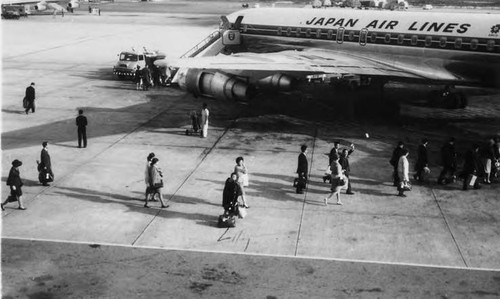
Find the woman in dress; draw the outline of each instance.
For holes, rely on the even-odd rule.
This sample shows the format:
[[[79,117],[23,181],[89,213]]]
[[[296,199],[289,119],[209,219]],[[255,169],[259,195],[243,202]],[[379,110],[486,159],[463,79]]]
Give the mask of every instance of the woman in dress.
[[[409,163],[407,158],[409,154],[409,152],[407,149],[403,149],[401,157],[399,158],[398,165],[398,174],[400,178],[401,181],[398,187],[398,192],[399,190],[398,196],[405,197],[407,196],[405,194],[404,196],[405,187],[407,187],[409,183]]]
[[[152,158],[150,168],[149,183],[152,195],[152,199],[157,193],[161,204],[161,208],[165,208],[169,207],[164,204],[162,196],[163,180],[162,172],[158,166],[158,158]],[[148,198],[146,195],[146,201],[144,207],[149,208],[148,203]]]
[[[246,166],[245,166],[243,157],[238,157],[236,160],[236,165],[234,169],[234,173],[236,173],[238,178],[238,180],[237,181],[240,187],[241,191],[241,197],[243,202],[243,206],[246,208],[250,208],[249,207],[246,202],[245,188],[244,188],[248,183],[248,172]]]
[[[0,204],[1,209],[4,210],[4,206],[14,198],[16,199],[19,205],[17,209],[23,210],[27,209],[22,205],[22,189],[23,183],[20,177],[20,173],[19,168],[23,163],[17,159],[12,162],[12,166],[9,173],[6,184],[10,187],[10,195],[4,202]]]
[[[328,205],[328,200],[336,194],[337,200],[336,205],[341,205],[343,204],[340,199],[340,192],[343,186],[345,186],[347,182],[346,181],[347,179],[344,174],[341,166],[339,162],[339,157],[335,152],[332,156],[332,162],[330,166],[331,172],[331,192],[329,196],[324,199],[325,205]]]

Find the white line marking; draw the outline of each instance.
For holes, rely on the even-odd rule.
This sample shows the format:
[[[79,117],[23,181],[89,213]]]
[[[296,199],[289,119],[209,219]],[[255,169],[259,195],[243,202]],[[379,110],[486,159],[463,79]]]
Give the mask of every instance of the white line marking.
[[[273,254],[255,253],[220,251],[212,250],[194,249],[190,249],[171,247],[159,247],[139,245],[118,244],[102,242],[74,241],[51,239],[17,237],[16,237],[5,236],[1,239],[12,240],[35,241],[45,242],[62,243],[86,245],[98,244],[99,245],[129,248],[136,248],[147,249],[162,250],[181,251],[199,253],[235,254],[240,255],[284,258],[297,259],[323,260],[330,261],[361,263],[383,265],[407,266],[416,267],[434,268],[441,269],[450,269],[495,272],[500,272],[500,269],[480,268],[471,267],[451,266],[442,265],[420,264],[396,262],[387,262],[366,260],[335,258],[331,258],[312,256],[306,256],[304,255],[300,256]]]

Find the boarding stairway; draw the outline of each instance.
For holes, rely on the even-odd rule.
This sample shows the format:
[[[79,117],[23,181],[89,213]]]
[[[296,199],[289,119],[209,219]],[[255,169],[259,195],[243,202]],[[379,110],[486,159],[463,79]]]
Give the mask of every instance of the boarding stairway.
[[[218,29],[210,34],[204,39],[196,45],[181,56],[180,58],[187,58],[199,56],[212,56],[216,55],[221,52],[224,48],[222,41],[222,31]]]

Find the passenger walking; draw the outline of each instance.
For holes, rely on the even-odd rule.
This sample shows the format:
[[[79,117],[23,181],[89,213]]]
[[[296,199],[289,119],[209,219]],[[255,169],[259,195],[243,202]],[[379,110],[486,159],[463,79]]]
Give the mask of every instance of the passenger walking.
[[[409,152],[407,149],[403,149],[401,153],[401,155],[398,162],[398,175],[400,179],[400,182],[398,186],[398,192],[399,190],[398,196],[405,197],[404,191],[409,191],[409,162],[407,158],[408,158]]]
[[[450,181],[454,182],[456,178],[455,174],[457,169],[457,154],[455,148],[455,138],[452,137],[442,146],[441,151],[441,159],[443,168],[438,178],[437,183],[443,185]],[[446,177],[449,173],[451,179],[447,180]]]
[[[136,84],[136,90],[142,90],[143,87],[142,86],[143,83],[141,82],[143,81],[142,77],[142,72],[139,65],[138,65],[134,75],[134,81]]]
[[[307,155],[307,145],[302,145],[301,148],[301,152],[298,157],[298,165],[296,173],[298,174],[298,177],[296,187],[296,193],[299,194],[303,194],[307,184],[308,172],[308,163],[306,153]]]
[[[88,125],[87,118],[83,115],[83,111],[84,110],[80,109],[79,114],[76,118],[77,131],[78,135],[78,148],[81,148],[82,144],[82,139],[83,141],[83,147],[85,148],[87,147],[87,143],[86,126]]]
[[[8,202],[17,201],[18,203],[18,209],[23,210],[27,209],[23,206],[22,197],[23,193],[22,192],[23,181],[21,180],[19,168],[22,164],[22,162],[16,159],[12,162],[12,166],[9,173],[6,183],[10,188],[10,194],[8,198],[4,202],[0,204],[2,211],[5,210],[4,207]]]
[[[424,182],[424,173],[429,173],[430,171],[428,167],[428,157],[427,150],[428,140],[427,138],[423,138],[421,143],[418,148],[418,152],[417,161],[415,165],[415,170],[416,172],[414,176],[414,179],[421,183]]]
[[[163,176],[161,171],[157,164],[159,160],[155,157],[156,158],[152,158],[150,167],[149,168],[149,184],[151,189],[152,197],[154,198],[157,193],[161,204],[161,208],[165,208],[169,207],[165,205],[163,201],[162,193],[162,189],[164,186],[163,180]],[[145,208],[149,208],[148,203],[148,196],[146,196],[145,200],[145,204],[144,206]]]
[[[25,98],[27,102],[27,107],[25,108],[25,112],[27,115],[30,109],[33,113],[35,113],[35,97],[36,99],[35,92],[35,84],[33,81],[26,89],[25,94]]]
[[[352,191],[351,184],[349,175],[350,173],[349,157],[350,155],[354,150],[354,146],[352,143],[351,148],[352,152],[347,149],[343,149],[341,154],[339,158],[339,164],[340,164],[343,171],[344,176],[347,178],[347,187],[346,194],[351,195],[355,194]]]
[[[142,70],[142,82],[143,90],[147,91],[151,85],[151,73],[149,68],[147,64],[146,64],[144,68]]]
[[[500,137],[496,137],[495,139],[494,152],[494,162],[492,166],[492,171],[491,175],[492,179],[494,178],[498,178],[498,175],[500,171]]]
[[[240,186],[238,183],[238,175],[234,171],[226,181],[223,192],[223,198],[222,205],[224,209],[224,217],[231,216],[236,216],[236,211],[237,213],[236,207],[238,198],[242,193]]]
[[[148,199],[152,193],[153,189],[151,185],[150,184],[150,171],[151,161],[155,156],[155,155],[152,151],[147,157],[147,161],[145,169],[145,182],[146,186],[145,195],[145,201],[147,202]],[[154,197],[149,200],[156,201],[156,199]]]
[[[331,172],[332,170],[331,179],[331,193],[324,200],[324,204],[328,206],[328,202],[335,194],[337,199],[336,205],[342,205],[340,197],[340,192],[343,186],[345,186],[347,179],[344,175],[342,168],[339,162],[339,157],[336,153],[332,155]]]
[[[333,162],[333,158],[336,154],[339,157],[343,156],[342,155],[342,151],[343,151],[340,147],[340,141],[336,140],[335,142],[334,140],[334,145],[329,154],[329,166],[331,169],[331,165]],[[332,174],[328,174],[323,177],[323,182],[330,181],[331,175]],[[351,144],[351,146],[349,150],[348,151],[348,155],[352,154],[354,151],[353,144]]]
[[[477,179],[481,166],[480,158],[479,153],[479,148],[480,148],[478,144],[473,144],[471,148],[466,153],[464,159],[464,164],[461,176],[463,179],[463,185],[462,190],[467,191],[469,186],[473,186],[475,190],[480,188],[479,180]]]
[[[390,163],[393,167],[393,186],[399,186],[400,182],[400,178],[398,172],[398,166],[399,158],[400,158],[402,154],[404,149],[404,145],[403,141],[399,141],[398,144],[394,150],[392,156],[390,160]]]
[[[482,165],[483,165],[484,169],[483,168],[484,173],[483,182],[486,184],[491,184],[491,178],[492,166],[493,162],[495,159],[495,142],[493,138],[489,138],[485,144],[483,146],[480,153]]]
[[[245,189],[248,185],[248,171],[244,163],[244,161],[243,157],[237,157],[236,160],[236,164],[233,172],[237,174],[237,183],[238,183],[241,190],[241,196],[244,208],[249,208],[246,201],[246,196]]]
[[[208,107],[206,103],[203,103],[203,108],[201,112],[201,119],[202,137],[205,138],[206,138],[208,134],[209,114],[209,112]]]
[[[39,180],[43,185],[44,186],[49,186],[48,182],[53,182],[54,176],[51,166],[51,159],[50,155],[48,151],[48,141],[43,141],[42,146],[40,162],[37,161],[38,165],[39,176]]]

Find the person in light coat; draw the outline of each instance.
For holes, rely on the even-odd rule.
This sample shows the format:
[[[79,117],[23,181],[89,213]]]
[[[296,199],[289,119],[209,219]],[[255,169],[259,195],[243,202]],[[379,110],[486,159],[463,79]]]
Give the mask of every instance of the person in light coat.
[[[149,184],[152,195],[152,199],[157,193],[161,204],[161,208],[166,208],[169,207],[165,205],[162,196],[163,180],[163,176],[161,171],[157,164],[159,160],[157,159],[159,158],[152,158],[150,167],[149,168]],[[145,204],[144,206],[145,208],[149,208],[148,203],[148,196],[146,196],[145,200]]]
[[[407,149],[403,149],[401,153],[401,156],[398,161],[398,175],[401,181],[398,187],[398,192],[399,190],[398,196],[405,197],[404,192],[404,186],[407,186],[409,182],[409,165],[408,158],[409,152]]]
[[[206,103],[204,103],[203,106],[203,108],[201,112],[201,123],[202,133],[201,137],[204,138],[206,138],[208,134],[208,125],[209,111],[207,107],[208,107]]]

